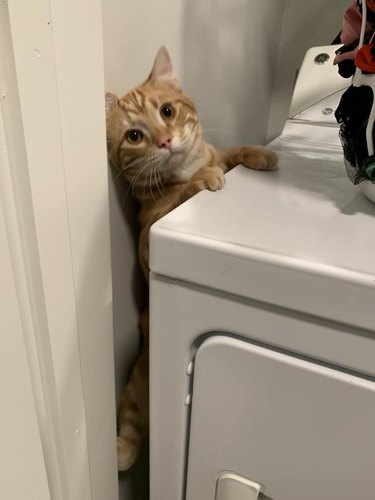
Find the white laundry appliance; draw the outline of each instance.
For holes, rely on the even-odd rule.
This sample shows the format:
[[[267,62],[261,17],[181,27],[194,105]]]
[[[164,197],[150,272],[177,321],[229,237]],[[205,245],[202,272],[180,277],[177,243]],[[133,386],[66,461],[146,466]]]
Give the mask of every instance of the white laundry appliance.
[[[368,500],[375,499],[375,205],[352,185],[346,175],[334,111],[348,82],[337,75],[331,63],[335,47],[317,47],[307,53],[296,84],[290,114],[282,134],[269,146],[279,154],[279,169],[274,172],[255,172],[239,166],[228,174],[226,187],[220,192],[202,192],[156,223],[151,234],[151,500],[252,500],[258,498],[277,500]]]

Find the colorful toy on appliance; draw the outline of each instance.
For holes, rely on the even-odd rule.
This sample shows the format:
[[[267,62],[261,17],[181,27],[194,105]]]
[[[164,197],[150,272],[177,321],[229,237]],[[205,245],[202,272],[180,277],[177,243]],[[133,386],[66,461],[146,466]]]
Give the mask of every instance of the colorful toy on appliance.
[[[335,114],[337,120],[340,125],[340,137],[344,152],[345,164],[348,176],[354,184],[365,183],[367,192],[369,183],[375,183],[374,125],[375,119],[375,14],[375,0],[367,0],[367,2],[355,1],[345,14],[343,26],[344,38],[348,36],[351,41],[358,30],[358,20],[360,15],[361,23],[358,44],[354,51],[354,58],[352,62],[354,69],[353,83],[343,95]],[[366,195],[375,200],[375,195],[365,192]],[[351,25],[347,26],[351,19]]]

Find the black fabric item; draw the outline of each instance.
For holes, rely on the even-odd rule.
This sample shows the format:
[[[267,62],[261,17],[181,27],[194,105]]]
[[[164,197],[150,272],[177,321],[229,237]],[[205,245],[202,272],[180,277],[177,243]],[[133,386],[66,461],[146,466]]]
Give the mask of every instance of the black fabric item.
[[[356,68],[355,61],[351,59],[346,60],[342,61],[337,64],[338,68],[338,73],[344,78],[350,78],[354,75]],[[350,52],[356,49],[358,45],[358,40],[356,42],[350,45],[344,45],[338,48],[335,52],[337,54],[343,54],[347,52]],[[370,41],[374,31],[370,31],[365,35],[364,44],[368,44]]]
[[[342,61],[337,64],[338,68],[338,73],[344,78],[349,78],[353,76],[355,72],[356,69],[354,61],[355,60],[349,59]],[[353,51],[357,46],[357,44],[353,44],[349,46],[344,45],[335,51],[336,54],[344,54],[344,53]]]
[[[366,10],[367,12],[367,17],[366,21],[373,24],[375,23],[375,14],[368,6]],[[362,16],[362,4],[357,0],[357,4],[358,8]]]
[[[350,78],[354,75],[356,68],[354,61],[347,59],[349,60],[345,60],[338,63],[338,74],[344,78]]]
[[[341,35],[342,31],[339,32],[339,33],[331,43],[331,45],[336,45],[341,43]]]
[[[339,133],[344,152],[346,170],[349,178],[354,184],[358,184],[367,178],[364,165],[368,155],[368,151],[366,139],[366,129],[374,98],[372,89],[368,86],[364,86],[358,87],[350,86],[343,95],[339,105],[335,113],[336,120],[340,125],[340,131]]]
[[[375,22],[375,14],[371,9],[367,8],[367,22],[370,22],[373,26]]]

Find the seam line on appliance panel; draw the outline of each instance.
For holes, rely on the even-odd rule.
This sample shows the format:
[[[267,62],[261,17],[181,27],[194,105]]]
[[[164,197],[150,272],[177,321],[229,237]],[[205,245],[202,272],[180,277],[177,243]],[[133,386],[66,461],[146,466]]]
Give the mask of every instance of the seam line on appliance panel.
[[[375,331],[368,329],[349,324],[297,310],[285,306],[281,306],[270,302],[266,302],[255,298],[251,298],[231,292],[223,291],[219,289],[196,283],[192,283],[186,280],[166,276],[152,272],[153,278],[163,283],[179,285],[190,290],[207,292],[211,295],[228,300],[232,302],[239,302],[245,305],[250,305],[267,312],[276,313],[285,317],[302,321],[309,320],[316,325],[337,330],[338,326],[344,333],[356,334],[369,339],[375,339]]]

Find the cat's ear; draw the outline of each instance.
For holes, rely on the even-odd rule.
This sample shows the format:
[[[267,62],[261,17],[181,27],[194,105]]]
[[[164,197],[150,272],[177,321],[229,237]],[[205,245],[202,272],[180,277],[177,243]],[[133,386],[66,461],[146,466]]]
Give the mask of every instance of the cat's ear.
[[[171,59],[167,50],[163,45],[159,49],[156,55],[151,73],[148,80],[155,84],[162,84],[167,85],[171,87],[177,91],[181,91],[181,88],[176,78],[173,68]]]
[[[118,97],[111,93],[106,93],[105,96],[105,105],[106,115],[116,106],[118,102]]]

